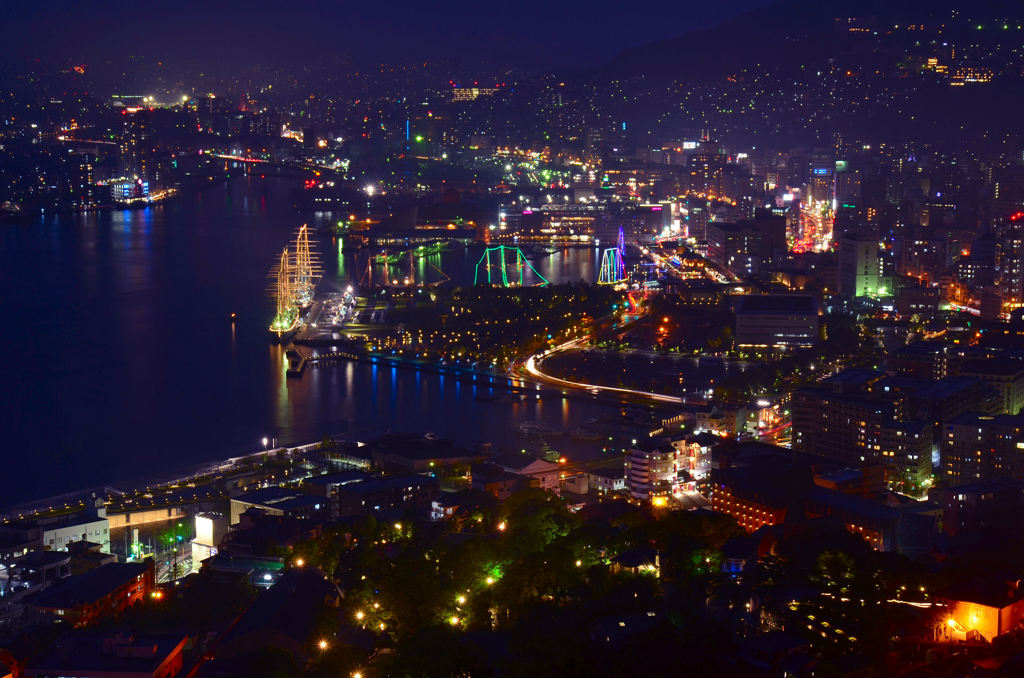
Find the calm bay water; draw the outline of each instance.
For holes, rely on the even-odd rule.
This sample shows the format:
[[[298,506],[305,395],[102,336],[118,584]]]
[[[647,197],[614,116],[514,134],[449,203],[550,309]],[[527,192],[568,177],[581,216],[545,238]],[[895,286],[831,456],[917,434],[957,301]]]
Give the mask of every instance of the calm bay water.
[[[165,473],[195,464],[261,449],[264,435],[287,445],[351,431],[367,437],[389,431],[432,431],[468,446],[485,440],[515,445],[515,427],[521,421],[539,421],[565,429],[612,410],[609,405],[563,399],[513,404],[477,402],[478,385],[446,376],[351,362],[309,370],[301,379],[286,379],[282,351],[269,343],[266,328],[272,307],[265,293],[268,269],[297,226],[316,217],[298,215],[290,205],[288,182],[245,177],[157,208],[40,218],[34,223],[0,225],[0,388],[4,389],[0,417],[0,506],[124,479]],[[595,278],[599,266],[596,250],[565,250],[537,259],[538,271],[553,282]],[[320,239],[328,284],[342,285],[359,277],[366,264],[332,238]],[[438,257],[416,262],[430,281],[436,266],[454,279],[469,283],[481,250],[459,246]],[[232,311],[240,316],[234,326],[228,321]]]

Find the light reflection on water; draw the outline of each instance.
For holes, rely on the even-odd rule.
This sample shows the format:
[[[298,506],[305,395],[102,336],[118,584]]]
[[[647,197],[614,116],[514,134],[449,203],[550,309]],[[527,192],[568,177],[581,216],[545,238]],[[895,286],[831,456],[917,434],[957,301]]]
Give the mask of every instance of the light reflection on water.
[[[308,219],[294,213],[286,181],[241,178],[156,208],[46,217],[32,224],[5,225],[0,231],[0,316],[9,319],[0,335],[0,377],[12,396],[0,411],[1,448],[18,452],[18,473],[0,474],[0,505],[144,475],[152,475],[262,448],[263,435],[291,445],[346,431],[368,437],[384,431],[432,431],[468,446],[483,441],[518,447],[517,423],[538,420],[558,428],[576,426],[613,408],[586,401],[492,403],[477,401],[476,394],[493,386],[444,375],[349,362],[313,367],[302,378],[287,378],[283,348],[269,344],[266,327],[273,310],[266,292],[268,271],[295,228]],[[568,250],[545,257],[537,268],[554,282],[593,278],[598,256],[596,250]],[[480,249],[461,247],[413,262],[417,276],[430,276],[436,265],[457,282],[470,280]],[[345,285],[357,272],[356,253],[329,236],[321,236],[321,252],[337,261],[328,284]]]

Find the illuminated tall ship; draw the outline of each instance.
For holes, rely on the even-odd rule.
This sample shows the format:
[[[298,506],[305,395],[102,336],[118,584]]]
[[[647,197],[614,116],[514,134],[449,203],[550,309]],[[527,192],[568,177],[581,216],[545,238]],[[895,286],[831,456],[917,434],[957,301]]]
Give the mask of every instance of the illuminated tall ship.
[[[295,304],[302,309],[309,307],[313,302],[316,286],[322,275],[322,268],[315,247],[311,243],[307,226],[303,225],[298,231],[295,242],[294,265],[292,271],[292,292]]]
[[[278,264],[272,269],[270,290],[275,302],[275,314],[269,328],[270,332],[280,341],[288,338],[296,332],[302,321],[302,312],[313,304],[317,284],[322,276],[322,271],[314,242],[311,242],[307,226],[303,225],[298,231],[295,240],[294,251],[290,251],[287,247],[283,249]]]

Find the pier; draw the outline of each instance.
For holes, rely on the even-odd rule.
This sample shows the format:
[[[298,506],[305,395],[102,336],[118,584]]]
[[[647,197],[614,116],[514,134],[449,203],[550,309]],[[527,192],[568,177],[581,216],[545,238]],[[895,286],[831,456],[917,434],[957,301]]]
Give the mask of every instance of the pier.
[[[297,350],[293,349],[286,353],[289,363],[289,367],[286,373],[287,377],[301,377],[308,365],[326,362],[331,362],[339,360],[356,360],[365,359],[367,356],[360,356],[354,353],[343,351],[336,351],[309,356],[306,355]]]

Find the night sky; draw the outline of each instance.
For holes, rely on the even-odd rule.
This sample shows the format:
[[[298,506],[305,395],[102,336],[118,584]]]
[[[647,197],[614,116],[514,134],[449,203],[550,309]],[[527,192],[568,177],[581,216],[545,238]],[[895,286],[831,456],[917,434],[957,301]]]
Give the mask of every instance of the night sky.
[[[139,54],[191,60],[218,59],[222,64],[269,63],[299,63],[327,55],[346,54],[364,63],[401,61],[416,57],[453,58],[472,63],[481,59],[495,65],[550,69],[585,67],[605,63],[622,49],[716,25],[771,0],[636,0],[614,3],[597,3],[580,0],[518,0],[514,2],[474,2],[466,0],[439,2],[394,1],[388,2],[224,0],[169,2],[110,3],[97,0],[58,0],[51,2],[8,0],[3,8],[7,56],[84,60]]]

